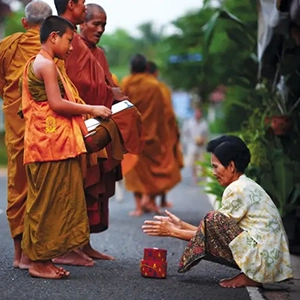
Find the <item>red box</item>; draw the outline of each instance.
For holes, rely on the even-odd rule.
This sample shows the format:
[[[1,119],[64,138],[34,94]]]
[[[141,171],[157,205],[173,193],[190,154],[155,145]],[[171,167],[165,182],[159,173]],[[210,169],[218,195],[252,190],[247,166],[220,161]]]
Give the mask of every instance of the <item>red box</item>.
[[[141,274],[143,277],[152,278],[166,278],[167,276],[167,262],[161,261],[153,261],[141,260],[140,264],[140,268]]]
[[[144,248],[144,255],[143,259],[147,261],[162,261],[166,262],[167,260],[167,250],[163,249],[155,248]]]
[[[140,268],[141,274],[143,277],[154,278],[166,278],[167,276],[167,250],[163,249],[155,248],[145,248],[144,251],[144,257],[141,261],[140,264]]]

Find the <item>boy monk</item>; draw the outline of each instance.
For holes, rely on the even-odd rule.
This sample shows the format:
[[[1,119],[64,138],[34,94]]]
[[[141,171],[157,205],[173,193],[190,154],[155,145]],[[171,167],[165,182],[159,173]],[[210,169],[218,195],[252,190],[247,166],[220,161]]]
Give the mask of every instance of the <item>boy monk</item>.
[[[22,94],[22,108],[25,121],[24,157],[28,181],[28,190],[22,247],[23,251],[32,261],[29,267],[29,275],[36,277],[55,279],[67,277],[70,273],[54,265],[51,260],[84,245],[89,241],[89,229],[81,169],[78,156],[87,151],[83,139],[83,133],[86,129],[81,115],[86,114],[108,118],[111,114],[111,110],[103,106],[78,104],[71,91],[70,85],[72,84],[68,78],[62,76],[53,60],[56,58],[64,60],[72,50],[72,41],[74,33],[74,26],[66,19],[56,16],[49,16],[43,23],[40,30],[41,52],[27,62],[23,73]]]

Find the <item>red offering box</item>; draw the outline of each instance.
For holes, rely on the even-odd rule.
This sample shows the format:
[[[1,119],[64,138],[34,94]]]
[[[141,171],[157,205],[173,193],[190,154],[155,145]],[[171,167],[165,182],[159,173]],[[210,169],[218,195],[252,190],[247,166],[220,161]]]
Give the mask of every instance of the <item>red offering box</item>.
[[[145,248],[144,251],[144,257],[143,259],[147,261],[155,261],[166,262],[167,260],[167,250],[163,249],[155,248]]]
[[[167,262],[161,261],[153,261],[141,260],[140,265],[141,274],[143,277],[154,278],[166,278],[167,276]]]

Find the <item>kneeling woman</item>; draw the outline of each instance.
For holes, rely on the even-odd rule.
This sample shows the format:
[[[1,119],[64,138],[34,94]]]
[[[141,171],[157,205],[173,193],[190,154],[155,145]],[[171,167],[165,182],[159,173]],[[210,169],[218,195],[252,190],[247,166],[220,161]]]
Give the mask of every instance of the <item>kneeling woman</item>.
[[[217,211],[209,212],[200,223],[199,228],[184,222],[174,215],[166,211],[167,217],[155,216],[153,220],[146,220],[142,228],[144,232],[151,236],[167,236],[189,241],[182,256],[178,272],[183,273],[204,259],[220,263],[241,270],[240,274],[233,278],[221,280],[220,286],[231,288],[247,286],[259,286],[263,283],[279,282],[293,277],[290,260],[287,237],[278,210],[266,192],[256,182],[245,176],[244,172],[250,161],[250,151],[242,140],[234,136],[223,136],[209,142],[207,149],[211,154],[211,161],[214,175],[221,186],[226,186],[222,199],[221,208]]]

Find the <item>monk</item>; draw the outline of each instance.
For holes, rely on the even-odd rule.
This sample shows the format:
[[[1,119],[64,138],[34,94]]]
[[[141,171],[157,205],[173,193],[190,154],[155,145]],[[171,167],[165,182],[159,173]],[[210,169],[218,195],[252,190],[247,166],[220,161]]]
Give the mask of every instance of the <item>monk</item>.
[[[87,151],[83,136],[88,133],[81,115],[90,114],[96,117],[108,118],[112,115],[110,110],[104,106],[95,106],[78,103],[70,87],[70,80],[61,73],[54,60],[56,58],[64,60],[72,50],[72,41],[74,34],[74,25],[62,17],[50,16],[44,20],[40,30],[41,51],[28,61],[24,69],[22,80],[22,110],[25,121],[24,150],[24,161],[28,182],[28,194],[26,204],[26,213],[24,221],[24,232],[21,246],[26,255],[32,260],[29,266],[29,274],[34,277],[57,279],[68,277],[71,273],[54,265],[52,259],[85,245],[89,239],[89,230],[82,175],[80,163],[78,157]]]
[[[73,42],[73,51],[68,57],[65,64],[66,70],[68,75],[78,90],[80,97],[88,104],[95,105],[103,105],[111,109],[114,99],[122,100],[122,96],[119,88],[113,88],[113,81],[104,70],[96,57],[100,52],[102,56],[103,51],[88,40],[83,38],[75,32]],[[115,180],[122,176],[115,168],[120,162],[112,158],[112,145],[110,144],[105,150],[98,153],[90,158],[88,163],[84,182],[85,186],[85,193],[89,220],[90,228],[90,233],[98,233],[107,229],[109,216],[108,207],[109,198],[114,195],[115,189]],[[55,4],[58,14],[71,22],[74,26],[86,23],[86,8],[84,4],[84,0],[71,1],[65,0],[55,0]],[[92,259],[113,260],[115,257],[101,253],[93,248],[90,242],[82,247],[82,252]],[[69,264],[74,264],[73,259],[66,256],[55,261],[58,263]],[[102,33],[97,32],[94,37],[97,44]]]
[[[170,187],[170,166],[165,163],[165,152],[167,120],[162,112],[164,108],[164,98],[158,81],[151,75],[147,71],[147,59],[142,55],[138,54],[131,60],[131,75],[127,76],[122,85],[123,92],[130,97],[131,101],[137,108],[141,114],[144,133],[145,146],[142,152],[134,159],[130,156],[130,160],[127,164],[127,169],[125,177],[125,182],[126,188],[134,193],[135,202],[136,206],[134,211],[130,212],[130,216],[140,216],[146,211],[160,213],[155,201],[155,197],[164,193]]]
[[[159,80],[159,70],[155,62],[151,61],[148,61],[148,72],[154,76],[158,81],[163,97],[164,115],[167,122],[167,126],[165,130],[166,135],[165,144],[166,157],[169,165],[170,171],[170,181],[169,185],[167,189],[161,196],[161,207],[170,208],[173,204],[167,201],[166,196],[167,191],[171,190],[175,185],[181,181],[181,175],[180,170],[183,166],[183,155],[181,151],[180,138],[179,140],[180,135],[175,113],[173,109],[172,102],[172,97],[171,92],[168,86],[163,82]]]
[[[38,53],[40,49],[39,30],[41,24],[44,19],[52,14],[51,7],[43,1],[35,1],[29,3],[25,8],[25,16],[22,20],[22,24],[27,31],[24,33],[16,33],[3,39],[0,43],[0,95],[3,99],[3,108],[5,123],[5,143],[8,156],[7,173],[8,183],[7,198],[8,202],[7,209],[7,216],[12,238],[14,242],[14,255],[13,266],[20,269],[28,268],[29,261],[22,252],[21,247],[21,241],[24,228],[24,222],[25,206],[27,195],[27,182],[25,168],[23,164],[24,142],[24,120],[17,115],[21,102],[21,95],[18,88],[18,83],[27,60]]]

